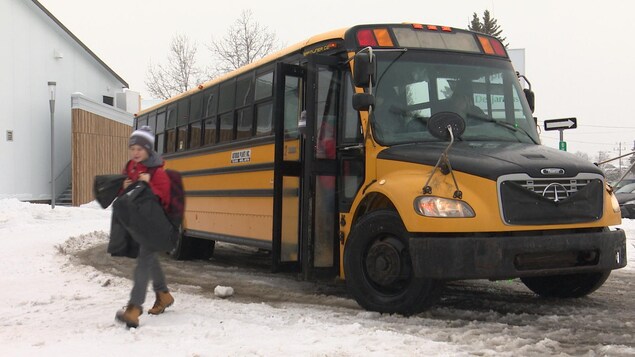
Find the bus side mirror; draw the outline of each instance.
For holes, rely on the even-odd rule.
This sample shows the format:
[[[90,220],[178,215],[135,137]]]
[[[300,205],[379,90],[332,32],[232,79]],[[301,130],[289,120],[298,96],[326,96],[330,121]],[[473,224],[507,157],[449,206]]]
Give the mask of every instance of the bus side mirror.
[[[356,87],[361,87],[366,88],[372,85],[373,87],[375,84],[376,62],[374,54],[371,54],[367,52],[358,52],[354,57],[354,76],[353,80]]]
[[[523,89],[524,94],[529,105],[531,112],[533,113],[535,109],[535,97],[534,92],[530,89]]]
[[[375,102],[375,98],[372,94],[364,93],[355,93],[352,98],[352,104],[354,109],[358,111],[368,111],[371,106],[374,106]]]

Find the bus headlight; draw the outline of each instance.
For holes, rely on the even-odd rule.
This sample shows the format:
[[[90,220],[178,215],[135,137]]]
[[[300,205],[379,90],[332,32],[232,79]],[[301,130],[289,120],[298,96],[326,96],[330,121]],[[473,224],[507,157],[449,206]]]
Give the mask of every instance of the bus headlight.
[[[475,216],[474,210],[465,201],[431,196],[422,196],[416,198],[414,202],[415,210],[421,215],[429,217],[446,217],[469,218]]]
[[[615,195],[615,194],[612,193],[610,196],[611,204],[612,208],[615,213],[619,213],[621,211],[620,209],[620,205]]]

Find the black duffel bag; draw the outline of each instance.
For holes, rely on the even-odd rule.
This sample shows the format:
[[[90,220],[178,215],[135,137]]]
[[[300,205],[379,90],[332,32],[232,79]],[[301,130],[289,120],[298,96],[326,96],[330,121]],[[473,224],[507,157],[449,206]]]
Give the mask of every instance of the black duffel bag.
[[[109,175],[99,175],[95,176],[93,187],[93,194],[95,198],[102,208],[106,208],[111,205],[117,196],[122,187],[125,180],[127,176],[122,174],[115,175],[111,174]]]
[[[178,238],[178,230],[172,225],[158,199],[146,182],[140,181],[131,185],[113,204],[113,220],[116,220],[126,230],[130,237],[140,245],[149,250],[159,252],[169,252],[175,248]]]

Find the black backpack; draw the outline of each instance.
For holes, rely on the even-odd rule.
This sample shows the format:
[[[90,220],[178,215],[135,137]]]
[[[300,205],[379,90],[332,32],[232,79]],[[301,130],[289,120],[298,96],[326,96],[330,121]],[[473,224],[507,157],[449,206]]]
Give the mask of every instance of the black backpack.
[[[185,206],[184,189],[180,172],[172,169],[164,169],[170,181],[170,201],[165,212],[170,221],[175,228],[179,228],[183,221]],[[148,172],[153,176],[158,167],[148,168]]]

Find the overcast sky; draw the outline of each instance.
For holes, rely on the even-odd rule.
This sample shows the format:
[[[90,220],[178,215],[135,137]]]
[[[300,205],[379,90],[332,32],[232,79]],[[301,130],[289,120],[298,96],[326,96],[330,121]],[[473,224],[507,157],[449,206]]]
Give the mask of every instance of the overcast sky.
[[[363,23],[414,22],[466,28],[474,11],[480,14],[487,8],[497,20],[511,48],[524,48],[526,73],[536,94],[536,115],[541,123],[546,119],[577,117],[578,128],[563,132],[569,152],[584,151],[595,160],[599,151],[609,151],[616,155],[620,146],[625,153],[633,148],[635,137],[635,93],[635,40],[632,26],[635,9],[635,1],[542,0],[524,1],[501,0],[377,1],[341,1],[327,0],[306,2],[282,0],[273,1],[253,0],[214,1],[198,0],[112,0],[105,2],[86,0],[39,0],[42,4],[130,85],[130,89],[141,93],[144,100],[149,98],[144,82],[148,64],[165,62],[171,38],[177,33],[184,33],[199,44],[199,65],[209,59],[209,53],[205,45],[212,37],[221,38],[244,9],[252,9],[255,20],[275,32],[283,43],[291,45],[319,33]],[[558,147],[559,131],[550,131],[541,134],[544,145]]]

